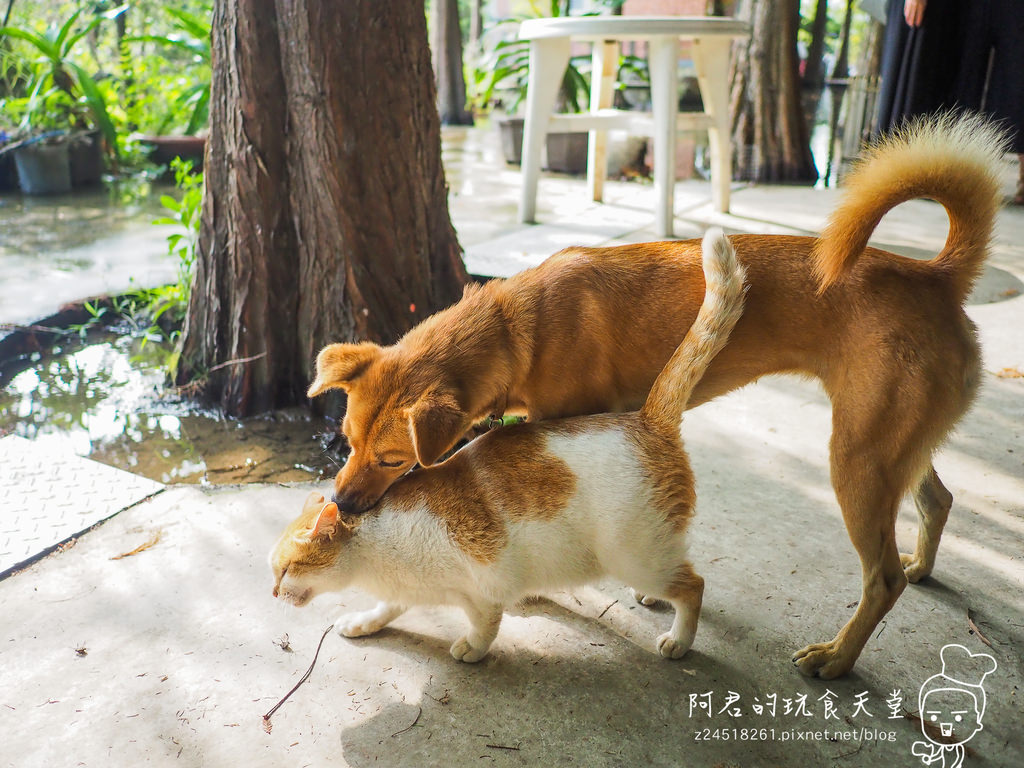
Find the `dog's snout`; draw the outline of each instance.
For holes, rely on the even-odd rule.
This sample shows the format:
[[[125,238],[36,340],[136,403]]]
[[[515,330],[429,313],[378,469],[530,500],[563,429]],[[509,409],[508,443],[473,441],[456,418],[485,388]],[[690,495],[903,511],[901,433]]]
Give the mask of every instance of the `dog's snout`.
[[[350,497],[342,496],[338,494],[334,494],[331,499],[337,506],[340,513],[343,514],[353,514],[357,512],[358,505],[354,499]]]

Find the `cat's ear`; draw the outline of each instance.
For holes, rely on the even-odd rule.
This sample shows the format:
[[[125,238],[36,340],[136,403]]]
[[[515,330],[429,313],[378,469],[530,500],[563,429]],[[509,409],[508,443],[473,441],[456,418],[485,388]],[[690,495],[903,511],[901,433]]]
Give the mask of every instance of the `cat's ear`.
[[[381,351],[379,346],[371,342],[364,342],[357,344],[330,344],[317,355],[315,379],[307,391],[307,397],[312,398],[330,389],[341,388],[347,391],[352,382],[365,372],[369,365],[377,359]]]
[[[452,394],[432,392],[425,396],[406,411],[410,434],[417,459],[420,465],[425,467],[434,464],[468,429],[468,418]]]
[[[322,509],[327,500],[322,493],[316,491],[312,491],[307,497],[303,505],[304,512],[318,511]]]
[[[333,538],[339,526],[339,507],[333,502],[329,502],[323,506],[310,533],[310,538]]]

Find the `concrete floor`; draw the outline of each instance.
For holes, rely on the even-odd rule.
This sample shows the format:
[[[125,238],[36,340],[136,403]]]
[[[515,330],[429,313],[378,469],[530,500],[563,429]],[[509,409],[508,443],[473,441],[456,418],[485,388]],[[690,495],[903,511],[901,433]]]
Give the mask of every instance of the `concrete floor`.
[[[939,650],[951,642],[994,656],[999,667],[986,681],[985,727],[970,743],[966,766],[1017,766],[1024,751],[1021,698],[1024,685],[1024,377],[1024,209],[1001,212],[989,272],[967,311],[979,326],[987,371],[980,399],[936,460],[937,470],[956,498],[933,579],[907,590],[871,640],[850,677],[829,683],[801,678],[788,659],[798,647],[831,638],[860,598],[859,568],[829,486],[826,454],[831,412],[817,384],[773,377],[688,413],[684,433],[698,480],[698,511],[691,537],[695,566],[707,581],[703,617],[694,647],[681,661],[667,662],[654,653],[654,639],[670,622],[669,612],[635,605],[622,585],[608,581],[510,609],[490,656],[478,665],[458,664],[446,652],[465,620],[455,608],[414,609],[377,636],[353,641],[329,634],[311,679],[275,714],[270,735],[261,730],[261,717],[303,675],[323,629],[345,608],[366,608],[371,598],[354,591],[319,598],[301,610],[274,602],[266,553],[311,486],[251,486],[213,491],[177,486],[115,516],[65,548],[0,582],[0,766],[220,765],[827,766],[916,765],[918,689],[940,669]],[[611,183],[608,206],[587,205],[580,180],[541,180],[541,225],[525,228],[513,222],[517,172],[487,163],[489,139],[483,138],[478,160],[452,170],[452,215],[471,263],[529,263],[563,244],[650,239],[649,187]],[[705,183],[680,183],[677,204],[679,234],[696,236],[712,221],[732,231],[817,231],[836,201],[836,192],[790,188],[739,188],[731,216],[712,214]],[[936,253],[946,234],[945,214],[938,205],[914,201],[885,217],[876,242],[912,255]],[[910,504],[903,505],[898,530],[902,548],[911,549],[917,522]],[[111,560],[159,534],[157,543],[133,556]],[[807,714],[789,710],[803,698]]]

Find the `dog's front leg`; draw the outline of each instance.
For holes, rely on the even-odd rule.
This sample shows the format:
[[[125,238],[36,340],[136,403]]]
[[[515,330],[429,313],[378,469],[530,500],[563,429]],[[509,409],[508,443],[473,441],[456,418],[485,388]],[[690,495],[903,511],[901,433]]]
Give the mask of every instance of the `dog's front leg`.
[[[503,614],[503,605],[490,602],[480,597],[466,595],[462,597],[460,604],[470,621],[471,629],[467,634],[455,641],[450,650],[452,656],[457,660],[470,663],[478,661],[486,655],[498,632]]]

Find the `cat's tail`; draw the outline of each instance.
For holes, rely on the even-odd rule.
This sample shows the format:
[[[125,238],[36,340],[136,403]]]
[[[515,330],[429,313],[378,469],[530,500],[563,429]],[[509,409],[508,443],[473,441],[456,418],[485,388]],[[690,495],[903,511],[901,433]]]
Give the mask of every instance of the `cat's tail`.
[[[720,229],[712,227],[704,236],[701,247],[705,284],[705,296],[697,316],[683,340],[657,378],[647,399],[640,412],[645,425],[651,430],[678,438],[682,417],[692,392],[710,363],[726,343],[733,328],[742,314],[745,290],[745,270],[738,262],[733,247]]]

